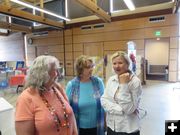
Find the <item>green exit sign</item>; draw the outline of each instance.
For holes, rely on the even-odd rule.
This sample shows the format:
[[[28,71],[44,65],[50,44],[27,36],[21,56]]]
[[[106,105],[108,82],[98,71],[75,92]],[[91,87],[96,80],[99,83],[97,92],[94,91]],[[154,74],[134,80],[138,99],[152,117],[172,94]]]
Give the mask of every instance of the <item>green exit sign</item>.
[[[155,31],[155,36],[161,36],[161,31]]]

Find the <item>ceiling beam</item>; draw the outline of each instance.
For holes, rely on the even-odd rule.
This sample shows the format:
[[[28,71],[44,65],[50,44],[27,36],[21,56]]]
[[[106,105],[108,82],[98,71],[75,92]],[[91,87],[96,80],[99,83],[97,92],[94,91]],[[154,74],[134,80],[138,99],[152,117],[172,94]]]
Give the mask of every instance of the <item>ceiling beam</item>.
[[[180,1],[179,0],[175,0],[174,3],[173,9],[173,13],[176,13],[178,10],[180,5]]]
[[[97,16],[103,20],[103,21],[107,22],[111,22],[111,16],[106,13],[103,9],[98,6],[97,5],[97,4],[92,1],[88,0],[76,0],[76,1],[88,9],[92,12]]]
[[[0,21],[0,28],[6,29],[14,31],[19,31],[29,33],[33,32],[32,31],[30,27],[19,25],[11,23],[5,22]]]
[[[0,36],[8,36],[9,35],[9,31],[8,33],[4,33],[0,32]]]
[[[14,8],[4,5],[0,5],[0,13],[16,17],[32,21],[48,25],[53,27],[60,28],[64,28],[64,24],[61,22],[54,21],[37,15],[34,15],[30,13]]]

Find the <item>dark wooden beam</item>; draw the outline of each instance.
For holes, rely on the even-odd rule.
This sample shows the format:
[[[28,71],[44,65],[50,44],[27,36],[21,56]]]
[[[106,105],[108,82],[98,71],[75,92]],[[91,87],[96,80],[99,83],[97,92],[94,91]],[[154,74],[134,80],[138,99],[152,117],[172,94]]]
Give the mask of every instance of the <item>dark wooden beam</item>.
[[[18,31],[27,33],[31,33],[32,31],[30,27],[19,25],[11,23],[5,22],[0,21],[0,28],[6,29],[14,31]]]
[[[94,14],[100,18],[105,22],[111,22],[111,16],[106,13],[103,9],[98,6],[97,5],[96,3],[90,0],[76,0],[77,2],[81,4],[81,5],[85,7],[89,10]]]
[[[173,13],[177,13],[180,5],[180,1],[179,0],[175,0],[173,8]]]
[[[61,22],[59,22],[52,20],[36,15],[34,15],[30,13],[14,8],[10,7],[6,5],[0,5],[0,13],[16,17],[32,21],[37,22],[48,25],[54,27],[59,28],[63,28],[64,26],[65,25]]]
[[[8,36],[9,35],[9,31],[8,33],[4,33],[0,32],[0,36]]]

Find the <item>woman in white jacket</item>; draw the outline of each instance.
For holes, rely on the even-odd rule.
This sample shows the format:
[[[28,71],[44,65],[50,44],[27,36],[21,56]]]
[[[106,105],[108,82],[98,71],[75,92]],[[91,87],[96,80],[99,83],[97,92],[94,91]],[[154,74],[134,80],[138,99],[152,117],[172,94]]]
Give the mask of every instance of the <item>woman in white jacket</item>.
[[[138,111],[139,106],[140,98],[142,91],[141,83],[137,76],[132,73],[129,69],[131,61],[126,53],[121,51],[118,51],[112,55],[112,65],[114,70],[116,74],[114,76],[110,77],[107,83],[104,94],[101,98],[101,103],[104,108],[106,112],[106,116],[107,132],[108,135],[140,135],[140,129],[139,110]]]

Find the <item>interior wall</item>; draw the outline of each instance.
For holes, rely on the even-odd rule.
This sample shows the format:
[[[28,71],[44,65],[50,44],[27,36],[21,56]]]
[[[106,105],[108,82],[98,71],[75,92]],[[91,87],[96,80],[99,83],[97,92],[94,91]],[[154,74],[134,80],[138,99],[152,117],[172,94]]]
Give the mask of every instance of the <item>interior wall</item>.
[[[154,22],[156,23],[149,22],[149,17],[146,17],[134,19],[118,21],[109,23],[105,23],[103,28],[99,28],[95,29],[93,25],[92,25],[91,29],[83,30],[79,27],[68,30],[69,31],[71,31],[73,39],[72,38],[73,44],[73,48],[77,46],[78,44],[78,48],[82,48],[81,51],[74,51],[72,52],[74,56],[77,56],[81,54],[84,54],[85,45],[90,44],[88,43],[95,44],[101,43],[104,45],[100,48],[103,49],[103,56],[108,55],[106,54],[111,54],[118,50],[125,51],[127,51],[127,42],[129,41],[133,41],[136,43],[137,55],[139,55],[143,57],[145,57],[145,39],[150,38],[156,38],[155,32],[158,31],[156,30],[161,31],[161,35],[158,37],[163,38],[169,38],[170,40],[170,44],[169,42],[170,49],[168,53],[168,56],[172,56],[167,59],[170,64],[174,67],[178,66],[176,65],[178,64],[174,61],[178,59],[173,57],[172,54],[176,55],[176,53],[174,54],[174,50],[177,50],[177,48],[174,48],[174,39],[178,38],[178,27],[179,29],[178,22],[178,15],[176,14],[170,14],[168,15],[162,15],[166,18],[165,19],[164,21]],[[177,71],[176,71],[170,67],[169,70],[169,81],[176,81]],[[95,50],[95,48],[90,48],[93,49],[89,51],[91,51]],[[96,49],[99,49],[98,46]]]
[[[52,55],[58,58],[61,66],[64,66],[64,50],[63,35],[63,31],[50,31],[52,32],[48,32],[48,34],[44,35],[35,35],[31,34],[27,35],[27,62],[29,66],[31,63],[37,56],[47,54]],[[32,39],[32,43],[31,44],[29,43],[28,42],[29,39]]]
[[[159,41],[155,39],[147,39],[145,42],[145,59],[148,60],[148,64],[151,65],[168,65],[169,57],[168,59],[169,55],[169,39],[167,38],[161,38]]]
[[[19,33],[15,33],[13,34],[12,34],[8,36],[0,36],[0,61],[24,61],[25,59],[24,42],[24,38],[23,34]]]
[[[136,43],[137,55],[144,57],[145,55],[145,39],[156,38],[155,31],[161,31],[161,35],[160,38],[170,38],[169,51],[169,65],[172,65],[173,67],[177,67],[177,58],[174,56],[177,49],[176,44],[177,39],[179,39],[179,19],[177,14],[169,14],[167,15],[162,15],[165,17],[165,21],[154,22],[156,23],[149,22],[149,17],[145,17],[141,18],[125,20],[108,23],[104,23],[104,27],[100,28],[96,28],[92,25],[91,29],[85,30],[80,27],[70,28],[72,29],[67,29],[63,32],[59,32],[62,34],[54,34],[50,37],[36,37],[35,40],[31,46],[36,46],[38,50],[47,50],[53,55],[57,56],[64,64],[66,72],[66,75],[70,76],[74,76],[74,66],[75,60],[78,56],[82,54],[93,53],[97,52],[104,56],[108,54],[111,54],[118,50],[127,51],[127,41],[133,41]],[[170,66],[169,71],[169,81],[176,81],[177,75],[177,69],[171,68]],[[46,51],[41,51],[44,52]]]

